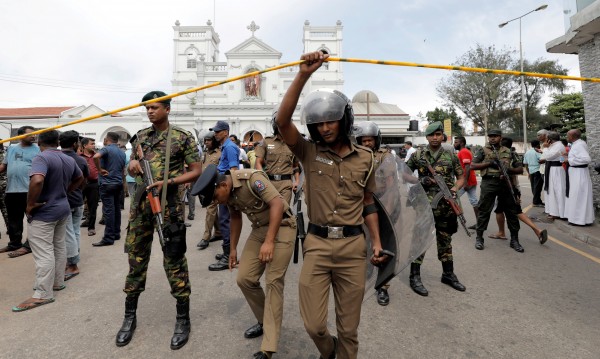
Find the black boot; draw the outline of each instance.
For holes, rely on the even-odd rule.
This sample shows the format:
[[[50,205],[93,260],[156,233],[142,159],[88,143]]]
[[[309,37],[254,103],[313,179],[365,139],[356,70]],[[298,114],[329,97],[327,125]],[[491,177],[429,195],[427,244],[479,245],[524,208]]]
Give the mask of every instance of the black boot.
[[[189,301],[183,303],[178,302],[176,306],[177,310],[176,322],[173,336],[171,340],[170,349],[175,350],[182,348],[188,341],[189,336],[191,328],[189,313]]]
[[[420,264],[412,263],[411,264],[411,270],[409,278],[410,286],[413,290],[416,293],[422,296],[428,296],[428,292],[421,281],[420,272]]]
[[[125,314],[122,326],[119,331],[116,337],[116,345],[120,347],[127,345],[131,341],[134,332],[136,328],[136,312],[138,301],[139,296],[127,296],[125,303]]]
[[[230,246],[223,246],[223,254],[217,262],[213,264],[209,265],[209,271],[220,271],[224,270],[229,269],[229,256]]]
[[[453,261],[445,261],[447,262],[442,262],[443,272],[441,279],[442,283],[446,284],[459,291],[465,291],[466,287],[460,283],[453,271]]]
[[[517,236],[511,235],[510,246],[512,248],[516,251],[520,253],[524,253],[524,249],[520,244]]]
[[[479,250],[483,250],[484,248],[484,244],[483,231],[477,231],[475,243],[475,248]]]

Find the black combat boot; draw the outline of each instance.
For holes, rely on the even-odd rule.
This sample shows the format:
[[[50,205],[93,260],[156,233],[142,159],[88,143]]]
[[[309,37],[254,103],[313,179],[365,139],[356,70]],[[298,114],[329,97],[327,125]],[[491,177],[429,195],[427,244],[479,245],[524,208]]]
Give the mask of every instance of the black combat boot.
[[[522,253],[524,252],[524,248],[520,245],[518,238],[518,236],[514,235],[511,234],[510,247],[514,249],[516,251],[520,253]]]
[[[127,296],[125,303],[125,314],[122,326],[118,332],[116,339],[116,345],[120,347],[127,345],[131,340],[133,336],[134,332],[136,328],[136,312],[138,301],[139,296]]]
[[[475,248],[479,250],[483,250],[484,248],[484,244],[483,231],[477,231],[475,243]]]
[[[189,336],[191,328],[189,313],[189,301],[182,303],[178,302],[176,306],[177,310],[176,322],[173,336],[171,340],[170,349],[175,350],[182,348],[188,341]]]
[[[409,278],[410,286],[413,290],[416,293],[422,296],[428,296],[428,292],[421,281],[420,272],[420,264],[412,263],[411,264],[411,269]]]
[[[216,263],[209,265],[209,271],[220,271],[224,270],[229,269],[229,256],[230,246],[223,246],[223,253]]]
[[[453,271],[453,261],[442,262],[443,272],[441,278],[441,282],[450,286],[455,289],[459,291],[465,291],[466,287],[460,283],[457,277]]]

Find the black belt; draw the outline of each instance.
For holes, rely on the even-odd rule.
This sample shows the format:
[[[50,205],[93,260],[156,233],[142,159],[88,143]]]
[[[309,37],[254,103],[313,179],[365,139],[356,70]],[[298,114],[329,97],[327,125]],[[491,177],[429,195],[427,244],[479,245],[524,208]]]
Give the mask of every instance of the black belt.
[[[566,195],[567,199],[569,197],[570,185],[569,173],[568,168],[586,168],[589,166],[586,164],[582,165],[572,165],[574,166],[567,165],[566,178]]]
[[[271,180],[279,181],[284,180],[290,180],[292,179],[292,175],[268,175],[268,178]]]
[[[309,222],[308,228],[308,232],[314,235],[324,238],[337,239],[354,236],[364,233],[361,225],[353,226],[320,226]]]
[[[496,179],[500,178],[500,175],[485,175],[481,177],[484,179]]]

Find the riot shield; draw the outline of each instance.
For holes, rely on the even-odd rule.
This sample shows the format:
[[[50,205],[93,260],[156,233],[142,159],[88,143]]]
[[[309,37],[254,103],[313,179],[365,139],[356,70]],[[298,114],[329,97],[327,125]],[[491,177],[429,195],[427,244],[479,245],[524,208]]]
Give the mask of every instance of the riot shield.
[[[375,194],[378,199],[380,236],[383,248],[393,252],[394,256],[381,267],[375,267],[370,262],[372,251],[370,243],[370,235],[365,225],[365,231],[368,243],[366,283],[364,301],[376,292],[372,289],[380,288],[398,274],[420,255],[426,251],[435,240],[435,225],[432,211],[426,193],[411,170],[406,165],[403,160],[395,156],[386,156],[374,173],[377,189]]]

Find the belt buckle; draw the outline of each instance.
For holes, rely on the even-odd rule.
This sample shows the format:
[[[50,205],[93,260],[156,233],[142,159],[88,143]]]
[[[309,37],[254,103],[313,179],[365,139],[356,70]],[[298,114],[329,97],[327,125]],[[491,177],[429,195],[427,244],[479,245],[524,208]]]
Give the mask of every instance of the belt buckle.
[[[282,179],[282,175],[273,175],[274,180],[279,181]]]
[[[335,239],[339,239],[344,238],[343,231],[343,227],[332,227],[328,226],[327,228],[328,230],[328,234],[327,238]]]

